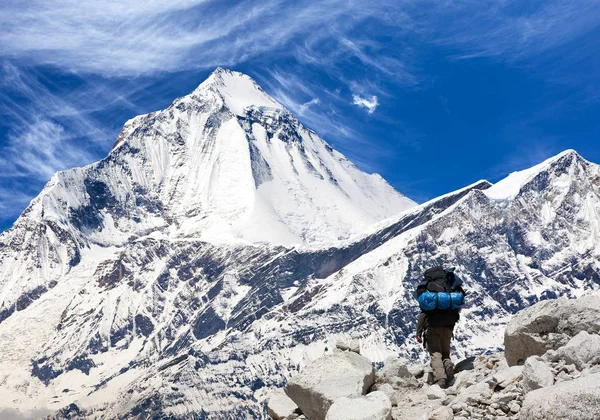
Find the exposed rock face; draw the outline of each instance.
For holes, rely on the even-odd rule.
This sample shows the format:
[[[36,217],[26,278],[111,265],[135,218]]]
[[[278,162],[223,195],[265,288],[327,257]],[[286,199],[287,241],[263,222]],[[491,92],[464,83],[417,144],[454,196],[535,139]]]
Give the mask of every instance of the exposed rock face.
[[[388,357],[384,362],[382,369],[377,373],[377,376],[385,379],[397,377],[404,378],[409,378],[413,376],[409,371],[406,365],[400,362],[397,358],[393,357]]]
[[[344,397],[349,398],[358,397],[365,394],[374,382],[374,367],[368,359],[353,352],[338,352],[318,359],[309,365],[305,369],[290,380],[285,388],[286,393],[310,420],[323,420],[332,404],[338,399]]]
[[[392,420],[391,413],[392,405],[386,394],[380,391],[375,391],[365,396],[354,398],[349,398],[343,397],[337,400],[329,409],[326,416],[326,420]]]
[[[520,312],[512,318],[506,328],[504,340],[506,359],[510,366],[524,362],[526,358],[532,355],[541,355],[551,348],[555,350],[564,345],[574,336],[582,331],[597,334],[600,329],[600,296],[592,295],[573,300],[551,300],[539,303]]]
[[[452,420],[454,419],[454,415],[453,411],[450,407],[444,406],[442,406],[435,410],[428,416],[428,420]]]
[[[272,419],[277,420],[282,420],[294,414],[298,407],[285,393],[282,389],[278,389],[273,392],[268,401],[268,414]]]
[[[545,364],[543,360],[535,356],[530,356],[525,362],[523,372],[523,380],[522,387],[525,394],[533,390],[550,386],[554,384],[554,376],[550,368]]]
[[[530,392],[525,398],[521,412],[521,420],[545,420],[549,419],[564,420],[597,420],[600,412],[600,374],[593,374],[570,381],[565,382],[541,389]]]
[[[600,335],[596,333],[594,334],[589,334],[585,331],[581,331],[575,336],[564,346],[557,351],[557,355],[568,363],[574,364],[578,369],[582,369],[586,364],[595,364],[600,363]]]
[[[385,383],[383,384],[374,384],[372,391],[378,391],[382,392],[390,399],[392,406],[396,406],[398,403],[398,397],[397,393],[393,387],[389,383]]]

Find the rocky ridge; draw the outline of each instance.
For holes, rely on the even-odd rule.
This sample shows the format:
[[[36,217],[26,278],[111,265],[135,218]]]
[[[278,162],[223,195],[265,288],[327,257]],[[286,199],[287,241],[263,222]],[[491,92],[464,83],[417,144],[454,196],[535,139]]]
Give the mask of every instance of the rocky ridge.
[[[517,419],[526,420],[561,419],[596,420],[600,408],[600,296],[597,294],[574,300],[561,299],[541,302],[517,313],[509,323],[505,333],[506,355],[519,350],[521,357],[512,364],[503,352],[471,357],[457,363],[454,378],[446,390],[432,384],[428,366],[403,364],[399,359],[390,356],[374,374],[367,369],[363,371],[357,384],[363,381],[368,385],[366,393],[360,386],[342,391],[338,385],[354,381],[344,370],[335,369],[334,365],[351,357],[368,366],[368,359],[351,352],[357,348],[343,343],[328,356],[319,359],[292,378],[285,389],[287,406],[281,405],[282,394],[268,403],[270,418],[277,420],[307,419],[346,420],[450,420],[481,419],[498,420]],[[328,403],[316,405],[308,403],[314,396],[325,397]],[[313,387],[305,387],[301,397],[296,388],[297,383],[311,383]],[[532,340],[544,345],[541,349],[525,345]]]

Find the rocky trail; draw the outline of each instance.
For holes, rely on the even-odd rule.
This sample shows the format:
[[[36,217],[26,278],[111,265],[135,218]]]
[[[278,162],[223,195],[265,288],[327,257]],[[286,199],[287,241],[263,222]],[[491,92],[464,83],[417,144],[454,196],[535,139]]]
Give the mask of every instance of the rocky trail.
[[[455,367],[455,376],[447,390],[430,384],[429,366],[407,365],[390,356],[379,369],[359,353],[359,342],[341,343],[330,353],[315,361],[289,380],[285,388],[273,392],[268,403],[268,413],[272,419],[345,420],[448,420],[481,419],[500,420],[513,419],[532,420],[553,419],[594,420],[599,418],[600,407],[600,295],[596,294],[574,300],[562,299],[544,301],[518,312],[510,321],[505,332],[505,352],[475,356],[459,361]]]

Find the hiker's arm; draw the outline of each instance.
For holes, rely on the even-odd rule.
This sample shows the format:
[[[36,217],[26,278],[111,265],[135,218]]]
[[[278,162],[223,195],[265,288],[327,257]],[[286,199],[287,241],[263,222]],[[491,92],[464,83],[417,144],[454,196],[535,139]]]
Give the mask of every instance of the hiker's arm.
[[[425,313],[422,312],[418,314],[417,321],[417,341],[421,342],[424,331],[425,323]]]

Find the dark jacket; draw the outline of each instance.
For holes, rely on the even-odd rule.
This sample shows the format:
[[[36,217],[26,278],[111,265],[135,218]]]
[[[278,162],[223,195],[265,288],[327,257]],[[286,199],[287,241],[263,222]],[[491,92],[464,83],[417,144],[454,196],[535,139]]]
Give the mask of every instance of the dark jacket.
[[[429,326],[446,326],[452,328],[459,319],[460,317],[458,309],[452,309],[444,310],[436,309],[432,311],[424,311],[422,310],[417,319],[417,336],[421,337]],[[450,291],[466,294],[462,286],[462,280],[452,272],[447,272],[446,275],[447,281]],[[427,280],[424,280],[418,284],[416,294],[417,298],[426,291],[428,282]]]

